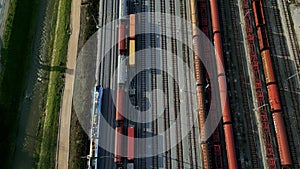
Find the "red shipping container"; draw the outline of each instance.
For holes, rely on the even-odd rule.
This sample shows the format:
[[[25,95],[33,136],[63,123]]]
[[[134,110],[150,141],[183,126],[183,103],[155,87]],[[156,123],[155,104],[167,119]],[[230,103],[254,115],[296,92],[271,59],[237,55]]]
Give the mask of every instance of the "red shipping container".
[[[127,157],[129,161],[133,161],[134,159],[134,127],[128,127],[128,135],[127,150]]]
[[[116,127],[115,132],[115,147],[114,162],[117,163],[121,163],[122,161],[122,157],[123,143],[122,138],[123,132],[123,128],[124,130],[123,126],[119,126],[121,127]]]
[[[136,24],[134,23],[136,23],[135,18],[135,14],[131,14],[130,17],[130,36],[129,34],[130,39],[135,39],[136,30],[135,27]]]
[[[124,120],[123,113],[124,115],[124,103],[125,91],[122,89],[118,89],[116,99],[116,121],[120,121]]]
[[[126,50],[126,25],[123,23],[122,22],[119,26],[119,36],[118,47],[119,51],[123,51]]]

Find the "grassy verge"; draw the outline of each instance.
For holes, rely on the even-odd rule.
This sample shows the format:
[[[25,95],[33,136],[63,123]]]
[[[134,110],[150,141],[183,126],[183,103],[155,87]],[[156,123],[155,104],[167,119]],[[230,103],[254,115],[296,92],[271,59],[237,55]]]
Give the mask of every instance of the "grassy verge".
[[[58,129],[59,117],[61,98],[64,82],[64,76],[66,60],[68,44],[69,36],[69,29],[71,6],[71,0],[56,0],[56,4],[54,12],[55,23],[56,27],[53,32],[51,36],[53,44],[49,49],[49,51],[52,55],[51,70],[49,78],[49,82],[47,98],[46,109],[45,113],[41,120],[43,125],[42,130],[38,133],[41,138],[41,143],[40,148],[36,151],[38,152],[37,161],[37,168],[54,168],[55,166],[57,135]]]
[[[75,169],[79,169],[86,168],[87,160],[80,157],[85,156],[86,156],[88,152],[89,148],[88,146],[89,142],[88,137],[84,130],[82,128],[79,122],[76,114],[73,109],[71,119],[70,143],[69,167],[70,168]],[[88,0],[89,5],[85,6],[81,8],[81,26],[79,38],[79,49],[81,49],[90,36],[94,34],[97,31],[94,20],[91,16],[94,15],[97,19],[99,6],[99,1],[97,0]]]
[[[28,69],[31,61],[32,55],[33,42],[36,28],[38,12],[39,0],[10,0],[10,5],[6,22],[6,25],[3,39],[3,43],[1,52],[2,58],[1,57],[2,69],[0,76],[0,122],[1,126],[0,131],[1,138],[0,139],[0,151],[1,167],[6,168],[11,168],[15,146],[15,141],[17,133],[19,117],[19,104],[24,95],[25,84],[27,76]]]
[[[53,8],[51,15],[52,15],[50,22],[50,34],[49,39],[50,37],[49,44],[47,51],[47,55],[50,57],[50,61],[48,64],[51,68],[51,62],[53,53],[54,39],[56,32],[56,26],[58,11],[58,6],[59,2],[60,1],[56,0],[52,3],[54,3]],[[37,139],[38,137],[40,141],[35,144],[37,144],[34,156],[35,158],[36,164],[37,166],[40,159],[40,157],[41,145],[43,141],[42,136],[43,138],[43,133],[45,118],[45,113],[43,113],[40,118],[38,124]],[[48,100],[47,93],[48,95],[48,90],[45,94],[44,103],[44,107],[43,111],[46,111],[46,104]],[[50,76],[50,73],[48,73],[47,76]]]

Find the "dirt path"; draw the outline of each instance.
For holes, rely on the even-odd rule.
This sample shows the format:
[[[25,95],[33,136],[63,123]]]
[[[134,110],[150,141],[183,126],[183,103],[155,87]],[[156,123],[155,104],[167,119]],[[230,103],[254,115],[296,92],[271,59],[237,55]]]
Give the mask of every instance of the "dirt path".
[[[72,71],[66,71],[71,73],[66,73],[65,84],[62,101],[62,104],[60,118],[60,123],[58,137],[58,142],[57,159],[57,163],[56,167],[59,169],[68,169],[69,151],[69,147],[70,125],[71,118],[72,98],[73,94],[74,76],[78,46],[78,42],[80,27],[80,14],[81,0],[72,0],[71,18],[71,22],[72,34],[71,34],[68,46],[67,65],[67,69]]]

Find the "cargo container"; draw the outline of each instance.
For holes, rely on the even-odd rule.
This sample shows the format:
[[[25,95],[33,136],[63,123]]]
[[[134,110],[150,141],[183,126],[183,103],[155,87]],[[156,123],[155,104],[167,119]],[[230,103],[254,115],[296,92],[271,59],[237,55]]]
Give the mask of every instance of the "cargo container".
[[[280,163],[282,166],[282,168],[288,167],[293,164],[290,155],[289,146],[287,140],[286,129],[282,115],[282,111],[278,88],[276,81],[270,54],[270,49],[266,26],[265,15],[263,8],[262,0],[256,0],[252,2],[252,7],[254,11],[254,16],[256,25],[257,35],[258,40],[261,54],[266,82],[268,94],[268,98],[270,107],[272,114],[275,130],[280,158]],[[273,166],[272,161],[268,161],[269,166]]]
[[[269,49],[264,51],[262,51],[261,54],[263,66],[264,71],[265,70],[269,70],[264,73],[265,74],[266,84],[268,84],[274,82],[275,82],[276,78],[275,80],[274,74],[275,75],[273,70],[271,58]]]
[[[292,161],[290,157],[289,150],[288,152],[289,148],[288,144],[287,135],[285,130],[285,126],[281,112],[276,112],[272,114],[274,122],[275,129],[277,141],[278,141],[278,146],[280,157],[281,165],[288,165],[292,164]]]
[[[126,49],[126,27],[125,23],[120,23],[119,26],[119,34],[118,39],[119,37],[118,44],[118,48],[120,53],[124,52]]]
[[[222,158],[221,153],[221,146],[219,145],[214,145],[213,147],[214,151],[213,149],[215,155],[216,155],[214,160],[215,162],[215,167],[219,169],[223,168],[222,161],[221,156]]]
[[[134,127],[128,127],[128,134],[127,149],[127,157],[128,161],[133,161],[134,159]]]
[[[260,26],[262,27],[258,27],[257,30],[257,35],[258,37],[260,50],[264,50],[269,48],[269,44],[268,37],[267,33],[266,28],[265,26]]]
[[[124,101],[125,93],[124,89],[119,89],[117,90],[116,103],[116,121],[123,121],[124,119],[123,115],[124,111]]]
[[[271,109],[271,111],[277,111],[281,110],[281,106],[279,98],[279,94],[278,92],[277,85],[275,84],[269,84],[267,87],[268,92],[269,102]]]
[[[211,13],[212,27],[214,43],[215,51],[215,58],[217,70],[218,81],[218,85],[220,93],[220,102],[222,111],[223,119],[223,126],[225,138],[225,142],[227,157],[228,168],[232,169],[236,169],[238,168],[236,155],[233,131],[232,123],[231,119],[231,115],[228,98],[227,93],[226,80],[224,68],[224,62],[222,45],[221,34],[219,15],[218,3],[217,0],[210,0],[210,7]]]
[[[265,25],[265,20],[264,13],[263,9],[262,2],[258,0],[259,1],[252,1],[253,4],[252,4],[254,12],[255,23],[257,27],[261,25]]]
[[[118,58],[118,79],[117,83],[120,85],[125,84],[127,79],[127,69],[126,56],[122,55],[119,55]]]
[[[135,66],[135,40],[130,40],[130,45],[129,43],[130,48],[129,53],[129,66]]]
[[[135,14],[131,14],[130,17],[130,29],[129,27],[130,31],[129,29],[130,34],[129,35],[130,39],[135,39],[136,30],[135,27],[136,22],[135,19]]]
[[[114,162],[117,163],[121,163],[122,161],[123,145],[122,134],[123,136],[123,130],[124,130],[123,126],[118,126],[120,127],[116,127],[115,132],[115,147]]]

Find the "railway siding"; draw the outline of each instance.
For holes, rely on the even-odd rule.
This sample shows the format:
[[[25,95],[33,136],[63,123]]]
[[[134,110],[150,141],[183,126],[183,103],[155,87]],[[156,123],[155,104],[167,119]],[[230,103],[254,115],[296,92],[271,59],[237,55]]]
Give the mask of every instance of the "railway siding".
[[[273,62],[276,68],[274,71],[277,79],[280,92],[279,92],[282,105],[283,115],[284,120],[286,124],[292,124],[290,125],[286,125],[288,139],[292,158],[295,167],[299,165],[299,158],[297,155],[300,151],[299,146],[299,142],[300,126],[297,122],[299,118],[298,111],[299,113],[299,108],[300,96],[297,92],[299,88],[299,80],[296,74],[299,67],[297,62],[299,58],[297,56],[294,39],[291,28],[290,23],[290,19],[288,16],[289,11],[285,8],[286,2],[279,0],[273,0],[265,3],[265,8],[268,27],[268,33],[269,39],[271,46],[271,53],[273,60]]]
[[[136,83],[137,93],[137,101],[140,109],[144,111],[148,109],[150,99],[154,107],[151,115],[155,120],[158,115],[157,105],[160,101],[166,108],[162,118],[147,124],[137,124],[135,132],[138,137],[146,137],[168,129],[178,121],[182,122],[173,127],[173,133],[166,133],[163,147],[168,148],[172,145],[177,145],[162,155],[163,161],[159,156],[134,160],[135,166],[143,168],[149,167],[164,168],[193,168],[195,164],[204,168],[236,168],[241,166],[245,168],[260,168],[265,167],[276,168],[277,147],[275,143],[277,139],[284,142],[284,132],[280,132],[283,126],[281,114],[272,111],[275,124],[281,123],[277,126],[277,138],[275,138],[267,106],[267,95],[265,91],[269,89],[269,98],[278,100],[277,94],[273,92],[275,79],[270,71],[265,72],[267,84],[264,84],[263,68],[267,69],[273,65],[268,57],[269,51],[263,51],[269,48],[264,22],[268,22],[256,16],[256,24],[251,20],[252,14],[260,10],[261,1],[255,2],[252,11],[248,7],[242,9],[243,5],[250,2],[246,0],[239,1],[239,6],[234,6],[235,0],[221,5],[215,0],[211,0],[209,4],[203,3],[209,1],[201,0],[197,2],[201,9],[195,8],[194,11],[189,11],[196,1],[167,0],[169,1],[137,0],[136,12],[153,12],[157,11],[186,18],[192,17],[194,23],[199,26],[197,22],[201,22],[203,30],[208,36],[212,34],[219,59],[223,62],[223,53],[227,71],[220,70],[220,65],[215,66],[216,70],[212,70],[219,75],[218,81],[212,82],[215,86],[219,81],[219,87],[221,92],[225,91],[225,73],[229,74],[230,106],[226,95],[221,93],[221,99],[217,102],[226,105],[222,124],[211,138],[211,142],[201,142],[195,137],[199,137],[199,129],[193,128],[186,139],[182,140],[183,131],[191,118],[198,118],[200,126],[194,126],[202,128],[206,117],[205,102],[210,93],[203,87],[210,82],[203,82],[206,80],[199,60],[195,59],[200,53],[194,53],[194,59],[186,46],[176,40],[175,36],[186,42],[198,44],[198,34],[193,34],[191,39],[183,33],[179,33],[179,29],[186,27],[180,23],[176,23],[174,19],[161,18],[159,28],[147,23],[158,21],[153,14],[140,18],[137,30],[159,29],[163,35],[166,31],[174,37],[159,36],[150,34],[138,35],[136,39],[136,51],[152,48],[159,46],[162,48],[160,61],[155,59],[156,51],[147,52],[143,51],[136,57],[137,67],[143,68],[161,63],[165,72],[157,76],[155,70],[141,72]],[[191,117],[192,106],[185,103],[191,98],[191,94],[184,93],[193,87],[197,87],[197,95],[199,110],[199,117]],[[151,143],[135,145],[136,150],[142,155],[155,152],[157,147]],[[107,60],[101,66],[102,71],[110,70],[110,75],[117,63],[116,57],[111,51],[108,55],[112,58]],[[191,79],[196,77],[184,67],[180,64],[177,57],[182,58],[190,65],[196,64],[190,68],[196,68],[197,84],[191,84]],[[118,79],[109,79],[109,74],[99,75],[105,79],[101,83],[109,87],[118,83]],[[240,26],[237,12],[239,7],[240,17],[244,25],[243,38],[238,30]],[[106,11],[105,22],[110,21],[116,13]],[[155,92],[152,96],[148,93],[157,88],[163,88],[164,95]],[[271,110],[279,111],[281,105],[270,102]],[[124,125],[125,136],[128,121],[123,118],[121,123],[117,122],[118,125]],[[125,166],[129,161],[123,158],[117,166]],[[197,20],[195,9],[201,11],[201,19]],[[287,73],[288,63],[279,65]],[[225,22],[233,18],[233,24],[227,26]],[[258,46],[262,51],[262,62],[259,57]],[[104,0],[106,7],[113,8],[109,2]],[[260,148],[263,156],[257,157],[257,152]],[[116,147],[120,147],[119,142],[125,141],[116,139]],[[213,110],[217,112],[217,105],[212,104]],[[284,164],[289,163],[287,158],[283,157]],[[174,79],[169,76],[166,72],[172,72]],[[257,36],[253,36],[257,25]],[[177,81],[182,86],[186,86],[182,89],[178,86]],[[129,72],[134,72],[134,66],[132,66]],[[245,58],[241,57],[245,54],[243,46],[247,54]],[[227,43],[221,45],[221,39]],[[260,138],[260,145],[255,139]],[[242,46],[245,39],[247,45]],[[215,63],[213,57],[210,64]],[[109,38],[108,44],[113,43]],[[211,16],[204,15],[211,12]],[[222,31],[219,24],[223,24]],[[295,134],[288,132],[288,136]],[[289,88],[294,87],[289,83]],[[231,112],[236,112],[231,117]],[[102,44],[104,48],[109,46]],[[122,45],[126,49],[126,43]],[[236,90],[243,91],[240,94]],[[238,144],[234,146],[236,139]],[[204,52],[208,54],[207,48]],[[240,162],[236,163],[238,157]],[[113,32],[118,30],[113,28]],[[182,76],[187,77],[182,80]],[[222,12],[219,16],[218,11]],[[210,26],[214,29],[209,30]],[[221,38],[221,33],[224,29],[223,33]],[[243,114],[238,112],[242,110]]]
[[[254,138],[256,134],[254,132],[255,130],[252,125],[253,121],[251,116],[249,115],[254,113],[253,112],[251,104],[251,95],[249,98],[249,93],[251,94],[249,83],[249,71],[246,71],[248,67],[246,61],[246,57],[243,57],[247,51],[244,48],[244,43],[242,35],[242,25],[238,24],[241,22],[240,18],[243,20],[244,16],[243,15],[240,17],[238,9],[240,4],[236,5],[237,1],[231,0],[228,3],[224,3],[222,10],[222,25],[224,36],[223,40],[224,48],[224,52],[227,58],[225,62],[227,70],[227,76],[229,79],[228,83],[228,87],[230,94],[230,104],[233,112],[233,116],[235,133],[235,139],[237,142],[236,150],[238,155],[239,161],[239,166],[242,168],[260,168],[258,162],[259,160],[257,156],[256,147]],[[232,24],[227,24],[229,23],[225,22],[230,20],[232,20]],[[244,12],[242,10],[240,12]]]

